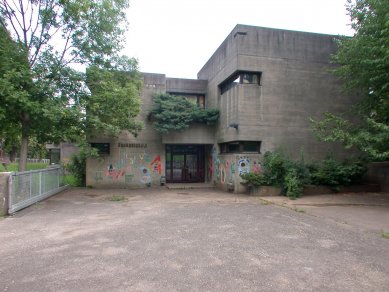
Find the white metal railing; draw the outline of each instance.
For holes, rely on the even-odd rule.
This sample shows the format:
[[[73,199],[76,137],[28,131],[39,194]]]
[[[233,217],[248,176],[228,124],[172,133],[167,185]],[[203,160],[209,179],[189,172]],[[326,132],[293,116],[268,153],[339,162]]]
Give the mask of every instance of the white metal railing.
[[[11,173],[9,177],[9,208],[8,213],[11,214],[17,211],[53,195],[65,189],[67,186],[64,181],[64,171],[62,167],[57,166],[45,169]]]

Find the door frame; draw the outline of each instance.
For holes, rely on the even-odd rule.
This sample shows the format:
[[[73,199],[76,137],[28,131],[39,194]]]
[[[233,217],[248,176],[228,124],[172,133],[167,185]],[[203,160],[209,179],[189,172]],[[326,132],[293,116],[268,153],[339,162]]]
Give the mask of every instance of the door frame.
[[[205,181],[205,145],[199,144],[166,144],[165,148],[166,158],[166,183],[196,183]],[[189,178],[189,174],[184,171],[187,169],[187,155],[197,155],[197,168],[195,172],[195,176]],[[175,178],[173,174],[174,168],[174,156],[183,155],[184,159],[182,170],[181,177],[180,179]],[[187,152],[185,148],[188,148]]]

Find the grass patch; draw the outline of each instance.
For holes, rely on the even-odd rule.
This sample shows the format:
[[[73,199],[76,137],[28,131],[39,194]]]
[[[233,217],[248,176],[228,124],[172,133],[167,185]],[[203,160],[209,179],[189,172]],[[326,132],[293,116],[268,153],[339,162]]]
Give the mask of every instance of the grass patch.
[[[114,195],[110,197],[109,196],[108,200],[114,202],[121,202],[128,201],[128,198],[124,196],[116,195]]]
[[[266,200],[264,200],[260,198],[259,201],[260,199],[261,203],[260,201],[261,205],[267,205],[272,204],[272,203]]]
[[[64,176],[64,180],[65,184],[69,185],[70,186],[75,187],[79,186],[77,181],[75,177],[73,175],[69,174],[68,174]]]
[[[306,211],[304,209],[298,208],[293,209],[297,212],[301,213],[305,213]]]
[[[6,170],[2,164],[0,164],[0,172],[17,172],[18,170],[18,163],[11,163],[7,165],[7,169]],[[27,163],[27,170],[32,170],[45,169],[50,165],[43,163]]]
[[[389,239],[389,232],[382,232],[382,234],[381,234],[383,238]]]

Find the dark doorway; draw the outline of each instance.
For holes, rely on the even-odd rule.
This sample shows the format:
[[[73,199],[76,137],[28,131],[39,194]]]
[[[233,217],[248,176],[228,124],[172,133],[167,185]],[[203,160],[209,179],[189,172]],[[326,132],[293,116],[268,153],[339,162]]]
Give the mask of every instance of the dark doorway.
[[[171,183],[174,182],[179,183],[200,182],[204,182],[204,145],[166,145],[166,181]]]

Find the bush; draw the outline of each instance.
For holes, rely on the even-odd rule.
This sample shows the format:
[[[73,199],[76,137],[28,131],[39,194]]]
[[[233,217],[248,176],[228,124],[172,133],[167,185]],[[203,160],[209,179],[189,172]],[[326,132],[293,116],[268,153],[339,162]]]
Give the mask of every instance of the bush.
[[[320,164],[310,166],[311,178],[312,184],[319,185],[337,186],[344,185],[349,185],[355,183],[359,183],[367,170],[366,162],[362,159],[354,160],[348,160],[341,163],[337,161],[331,156],[327,156]]]
[[[89,147],[89,145],[81,145],[80,148],[80,152],[76,154],[71,157],[70,162],[66,167],[69,172],[73,175],[74,179],[72,182],[75,186],[85,186],[86,184],[86,159],[90,157],[98,157],[98,153],[97,149]]]
[[[303,190],[304,185],[304,181],[300,178],[297,170],[293,168],[287,172],[287,173],[284,179],[284,187],[286,191],[286,195],[291,199],[295,199],[300,196]]]
[[[241,175],[242,178],[256,187],[263,186],[277,186],[281,188],[283,193],[290,198],[296,198],[300,196],[305,185],[311,184],[320,185],[325,185],[335,187],[342,185],[348,185],[360,182],[364,173],[367,171],[366,161],[361,159],[357,160],[349,160],[341,163],[336,161],[332,156],[328,156],[320,163],[312,165],[306,165],[303,158],[298,161],[290,160],[280,149],[273,152],[265,152],[263,162],[263,173],[259,174],[255,173],[249,173]]]
[[[263,165],[264,172],[262,174],[250,173],[241,175],[242,178],[254,186],[279,186],[284,194],[291,198],[296,198],[300,196],[304,185],[309,183],[310,179],[309,172],[304,163],[303,158],[299,161],[292,161],[284,154],[282,150],[277,150],[273,152],[267,152],[264,154]]]

